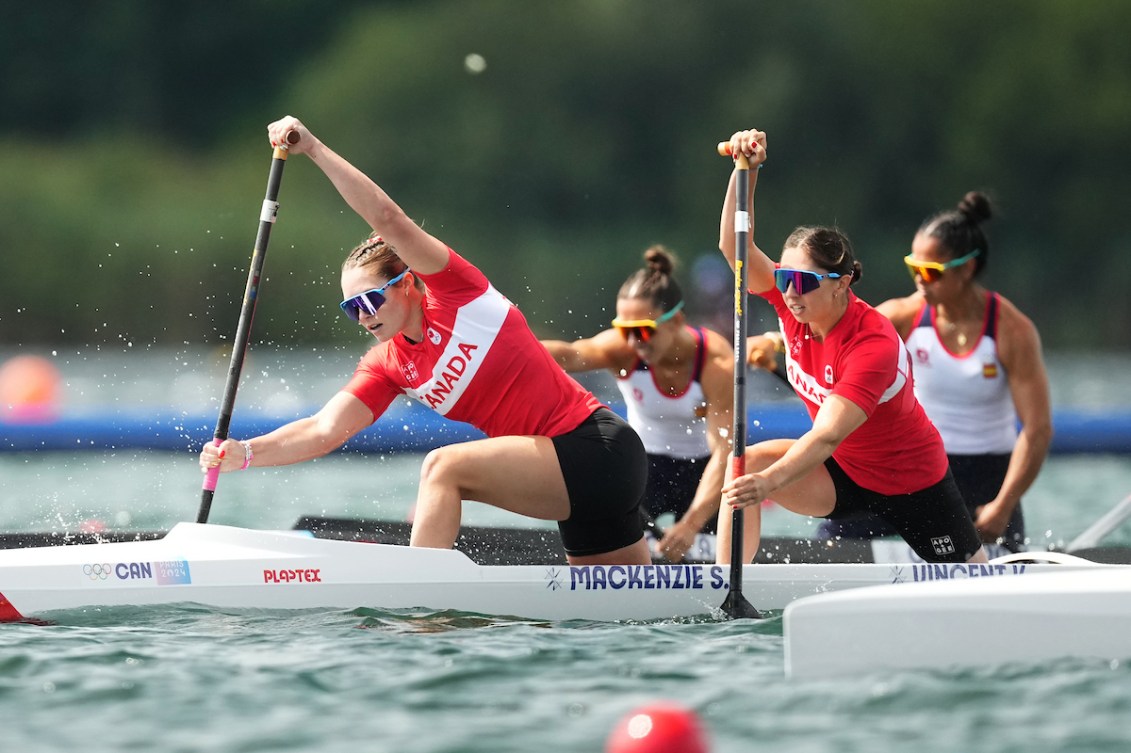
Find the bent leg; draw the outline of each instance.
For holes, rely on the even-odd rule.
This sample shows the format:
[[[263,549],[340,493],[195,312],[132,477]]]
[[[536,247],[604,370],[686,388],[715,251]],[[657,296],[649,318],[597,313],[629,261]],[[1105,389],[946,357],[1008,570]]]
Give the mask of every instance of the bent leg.
[[[800,479],[774,492],[770,499],[784,508],[805,516],[825,517],[835,509],[836,493],[834,484],[823,464],[817,466]],[[746,473],[756,473],[764,470],[785,455],[796,440],[780,439],[761,442],[747,448],[745,455]],[[752,562],[757,552],[760,542],[761,506],[744,507],[743,562]],[[721,564],[730,562],[732,509],[725,504],[719,510],[716,561]]]
[[[761,512],[761,504],[743,508],[743,562],[747,563],[752,562],[757,553],[760,542]],[[732,551],[733,508],[725,504],[720,507],[717,523],[716,548],[716,564],[730,564]]]
[[[889,521],[918,555],[926,562],[986,562],[988,558],[951,472],[949,470],[939,482],[917,492],[889,497],[880,497],[868,505],[874,512]]]
[[[411,540],[412,547],[452,548],[460,527],[462,500],[475,500],[536,519],[562,521],[570,516],[569,497],[552,440],[546,437],[506,436],[479,440],[438,448],[427,455],[422,468]]]

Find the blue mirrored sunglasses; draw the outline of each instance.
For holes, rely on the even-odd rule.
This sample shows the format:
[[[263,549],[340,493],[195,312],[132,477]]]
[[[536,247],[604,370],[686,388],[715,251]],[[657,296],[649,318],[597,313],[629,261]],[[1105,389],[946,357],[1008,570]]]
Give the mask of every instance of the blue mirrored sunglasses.
[[[835,279],[843,276],[838,273],[826,273],[822,274],[805,270],[779,268],[774,270],[774,277],[775,285],[783,294],[787,292],[791,283],[798,294],[804,295],[818,289],[821,280],[826,278]]]
[[[363,310],[370,315],[375,315],[386,300],[383,294],[386,289],[402,280],[410,270],[407,266],[404,271],[394,277],[382,286],[360,293],[341,302],[340,306],[344,313],[353,321],[359,321],[361,311]]]

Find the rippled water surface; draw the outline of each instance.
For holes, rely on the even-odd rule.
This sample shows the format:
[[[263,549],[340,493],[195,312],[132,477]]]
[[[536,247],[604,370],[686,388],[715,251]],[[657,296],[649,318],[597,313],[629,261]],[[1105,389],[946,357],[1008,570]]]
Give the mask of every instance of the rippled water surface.
[[[634,624],[544,623],[487,619],[465,614],[358,611],[327,613],[227,613],[186,607],[65,614],[67,627],[6,626],[0,636],[0,690],[5,750],[318,751],[599,751],[610,727],[633,707],[661,698],[678,699],[699,711],[718,751],[1006,751],[1123,751],[1131,742],[1125,718],[1131,709],[1131,669],[1125,664],[1078,662],[957,672],[911,672],[812,682],[783,680],[781,620]]]

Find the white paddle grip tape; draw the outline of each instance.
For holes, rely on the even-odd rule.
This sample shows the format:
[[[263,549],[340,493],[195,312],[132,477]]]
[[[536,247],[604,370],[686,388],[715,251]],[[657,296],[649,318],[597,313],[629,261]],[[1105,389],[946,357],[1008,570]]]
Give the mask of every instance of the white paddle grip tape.
[[[749,213],[746,211],[736,211],[734,220],[735,226],[735,232],[749,232],[751,226]]]
[[[273,223],[275,222],[279,206],[278,202],[268,200],[264,200],[262,208],[260,220]]]

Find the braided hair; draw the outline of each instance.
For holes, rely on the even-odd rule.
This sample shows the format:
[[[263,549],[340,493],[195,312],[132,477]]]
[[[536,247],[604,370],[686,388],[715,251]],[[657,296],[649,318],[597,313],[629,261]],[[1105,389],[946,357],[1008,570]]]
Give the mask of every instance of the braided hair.
[[[397,254],[396,249],[375,232],[364,241],[351,250],[343,262],[342,267],[343,272],[352,268],[363,268],[385,279],[390,280],[405,271],[407,267],[405,263]],[[423,282],[414,274],[413,279],[416,287],[423,289]]]

